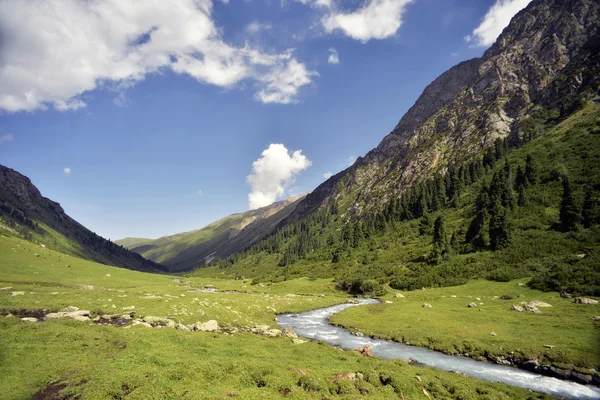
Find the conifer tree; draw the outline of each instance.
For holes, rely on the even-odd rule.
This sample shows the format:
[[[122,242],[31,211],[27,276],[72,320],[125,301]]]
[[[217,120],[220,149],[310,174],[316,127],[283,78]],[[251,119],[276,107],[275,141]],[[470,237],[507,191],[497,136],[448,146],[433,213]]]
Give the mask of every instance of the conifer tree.
[[[568,178],[565,176],[563,179],[563,192],[560,210],[560,223],[562,231],[565,232],[577,230],[578,226],[581,221],[581,210],[577,205],[574,196],[572,187]]]
[[[584,227],[589,228],[592,224],[600,222],[600,205],[598,201],[594,198],[594,194],[591,188],[589,186],[586,191],[583,205],[582,216],[582,220]]]
[[[490,240],[490,244],[493,249],[496,250],[502,249],[506,247],[510,244],[511,238],[508,214],[507,208],[503,206],[499,200],[495,200],[492,204],[490,212],[489,232]]]
[[[441,215],[435,220],[433,232],[433,249],[430,257],[430,261],[435,264],[439,263],[443,260],[448,258],[449,254],[449,245],[446,233],[445,218]]]
[[[531,154],[529,154],[526,158],[525,172],[525,176],[528,183],[532,185],[536,184],[538,180],[538,176],[537,167],[533,158]]]

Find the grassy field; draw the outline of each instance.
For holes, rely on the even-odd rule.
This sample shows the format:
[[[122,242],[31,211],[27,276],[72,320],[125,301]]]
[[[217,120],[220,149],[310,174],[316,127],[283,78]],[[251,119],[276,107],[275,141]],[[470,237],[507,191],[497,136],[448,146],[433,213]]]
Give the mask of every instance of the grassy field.
[[[334,398],[357,399],[421,398],[502,399],[548,397],[505,385],[485,382],[435,369],[410,366],[402,361],[385,361],[334,348],[318,342],[294,344],[290,338],[269,338],[248,333],[229,335],[218,333],[186,332],[173,329],[154,329],[138,326],[127,329],[114,326],[64,320],[54,320],[38,323],[23,322],[16,317],[1,317],[0,325],[0,399],[55,399],[74,398],[97,399],[195,399]],[[333,290],[333,281],[300,279],[273,284],[255,285],[242,281],[192,278],[147,274],[97,264],[61,254],[19,239],[0,236],[0,309],[3,314],[20,310],[57,310],[70,305],[92,310],[92,316],[134,309],[138,315],[167,316],[184,323],[216,319],[220,325],[249,325],[262,322],[275,327],[274,316],[279,312],[295,312],[322,307],[346,301],[345,296]],[[225,290],[245,291],[232,293],[202,293],[189,291],[212,286]]]
[[[499,356],[515,357],[520,360],[535,359],[542,363],[569,364],[585,368],[600,369],[600,322],[594,322],[591,318],[600,314],[600,305],[574,304],[572,299],[561,298],[558,293],[532,290],[525,286],[526,279],[503,283],[479,280],[461,286],[402,292],[405,298],[396,298],[393,290],[383,299],[392,302],[348,309],[332,317],[334,323],[365,334],[425,347],[451,354],[467,354],[477,358],[494,359]],[[551,304],[552,308],[540,308],[541,314],[512,311],[510,306],[536,300]],[[475,303],[478,307],[468,308],[469,303]],[[423,303],[429,303],[432,308],[424,308]]]

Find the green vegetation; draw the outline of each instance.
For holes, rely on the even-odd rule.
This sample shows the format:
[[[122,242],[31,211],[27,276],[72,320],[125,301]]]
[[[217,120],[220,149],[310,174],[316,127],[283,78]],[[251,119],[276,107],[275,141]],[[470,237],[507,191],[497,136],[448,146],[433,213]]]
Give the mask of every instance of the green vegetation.
[[[525,390],[477,380],[429,368],[414,367],[400,360],[390,361],[364,357],[356,352],[339,350],[318,342],[295,344],[288,337],[269,338],[246,333],[227,335],[217,333],[187,332],[171,329],[152,329],[140,326],[129,328],[63,320],[52,320],[40,323],[23,322],[16,317],[1,317],[0,322],[1,359],[0,368],[0,399],[29,399],[36,393],[54,393],[57,399],[69,396],[88,399],[215,398],[237,397],[246,399],[285,398],[300,399],[305,398],[386,399],[392,397],[416,398],[426,392],[434,398],[491,399],[548,398]],[[70,305],[88,309],[95,315],[135,310],[138,315],[168,316],[183,323],[216,318],[221,325],[264,323],[274,326],[275,312],[297,312],[343,302],[345,298],[335,291],[331,279],[300,279],[271,284],[252,284],[248,281],[209,279],[148,274],[98,264],[56,252],[17,238],[0,236],[0,314],[22,310],[57,310]],[[212,286],[225,290],[246,291],[235,293],[202,293],[189,291]]]
[[[525,279],[503,283],[479,280],[457,287],[429,289],[403,293],[404,298],[396,298],[393,292],[382,299],[393,302],[348,309],[332,317],[332,323],[366,334],[428,348],[450,354],[465,354],[478,359],[495,360],[502,356],[517,365],[531,359],[569,369],[574,365],[578,367],[600,369],[600,349],[598,345],[600,323],[592,320],[600,311],[600,305],[575,304],[572,299],[562,298],[555,292],[545,293],[527,288]],[[541,314],[511,310],[511,306],[535,300],[546,302],[553,307],[540,308]],[[423,308],[424,303],[430,303],[432,308]],[[472,302],[475,306],[469,307]]]
[[[232,278],[251,277],[254,281],[275,282],[305,276],[316,278],[334,277],[342,288],[358,287],[351,282],[374,281],[381,285],[388,284],[395,289],[406,290],[463,284],[476,277],[501,281],[533,276],[530,284],[537,289],[600,296],[600,265],[598,261],[600,244],[600,137],[597,133],[600,125],[600,104],[590,103],[573,114],[561,117],[556,112],[537,110],[507,140],[498,140],[486,150],[481,158],[476,157],[451,165],[447,173],[439,171],[370,212],[359,213],[354,199],[357,193],[348,193],[304,218],[285,226],[252,247],[212,266],[194,271],[193,276]],[[443,221],[447,245],[441,236],[434,240],[435,220]],[[563,182],[569,182],[568,195],[565,200]],[[566,217],[569,221],[565,227],[562,222]]]

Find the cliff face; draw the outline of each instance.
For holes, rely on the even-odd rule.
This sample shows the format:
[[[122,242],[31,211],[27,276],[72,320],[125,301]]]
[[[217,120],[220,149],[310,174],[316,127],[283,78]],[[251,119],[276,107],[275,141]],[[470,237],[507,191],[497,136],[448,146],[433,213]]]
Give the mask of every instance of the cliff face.
[[[8,221],[12,221],[22,227],[22,231],[35,234],[42,242],[47,243],[58,250],[68,251],[78,256],[102,263],[130,269],[145,271],[160,271],[165,269],[161,265],[145,259],[141,256],[95,234],[67,215],[59,204],[42,196],[38,189],[33,185],[29,178],[9,168],[0,165],[0,217]],[[62,249],[62,243],[56,240],[56,234],[62,235],[70,245]]]
[[[585,90],[597,93],[599,84],[598,51],[600,16],[600,3],[596,0],[533,0],[530,5],[516,15],[494,44],[481,57],[458,64],[433,81],[390,133],[363,158],[359,158],[353,166],[331,178],[313,191],[284,223],[297,220],[335,199],[345,198],[350,193],[358,210],[381,204],[435,171],[444,171],[453,163],[479,153],[496,139],[506,137],[515,130],[519,121],[529,115],[537,106],[557,105],[565,95],[578,93]]]

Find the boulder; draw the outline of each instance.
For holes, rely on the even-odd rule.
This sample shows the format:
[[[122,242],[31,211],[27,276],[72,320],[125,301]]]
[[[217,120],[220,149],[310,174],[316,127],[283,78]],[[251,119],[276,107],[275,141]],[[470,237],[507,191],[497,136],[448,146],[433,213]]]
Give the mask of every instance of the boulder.
[[[431,304],[427,303],[424,303],[422,307],[427,308],[432,308]]]
[[[283,333],[285,337],[298,338],[297,334],[296,334],[292,328],[285,328],[283,332]]]
[[[572,295],[567,292],[564,290],[560,292],[560,297],[563,298],[572,298]]]
[[[592,317],[592,320],[595,321],[600,321],[600,316],[596,316]]]
[[[363,349],[358,348],[354,350],[362,354],[363,356],[368,357],[372,357],[372,351],[370,347],[370,346],[366,345]]]
[[[477,306],[477,304],[473,302],[472,302],[468,304],[468,307],[471,308],[476,308]]]
[[[490,335],[492,336],[496,336],[498,335],[494,332],[491,332]]]
[[[351,304],[358,304],[358,301],[355,299],[349,298],[351,299],[347,299],[346,302],[346,303]]]
[[[29,322],[38,322],[37,318],[28,317],[24,317],[20,319],[22,320],[20,321]]]
[[[281,330],[277,329],[271,329],[263,333],[269,337],[276,337],[281,336],[282,332]]]
[[[175,329],[187,332],[191,332],[191,329],[185,325],[184,325],[180,323],[178,324],[176,324]]]
[[[140,325],[148,328],[152,328],[152,324],[151,326],[149,323],[138,320],[134,320],[131,325],[132,326],[136,326]]]
[[[343,373],[345,374],[341,374],[334,376],[333,380],[347,380],[355,382],[358,381],[362,380],[363,376],[359,373]]]
[[[261,334],[269,330],[270,328],[270,326],[269,325],[261,324],[256,324],[251,330],[252,333],[257,333]]]
[[[388,304],[392,304],[393,302],[389,300],[387,300],[383,303]]]
[[[396,293],[395,296],[397,298],[402,298],[406,297],[404,295],[400,293]]]
[[[198,322],[193,325],[194,329],[194,330],[204,332],[214,332],[218,330],[219,328],[218,324],[216,320],[209,320],[209,321],[202,323]]]
[[[174,321],[169,319],[165,317],[153,316],[146,316],[142,318],[142,321],[150,324],[151,326],[156,327],[166,327],[175,328],[176,324]]]
[[[75,311],[69,311],[71,312],[62,311],[54,313],[50,313],[44,316],[44,320],[55,319],[71,319],[79,321],[90,321],[89,316],[91,311],[85,310],[77,310]]]
[[[536,314],[542,314],[542,313],[536,306],[532,306],[528,304],[525,304],[523,307],[524,311],[531,312],[532,312]]]
[[[10,293],[10,296],[14,296],[23,295],[26,293],[23,291],[14,291]]]
[[[529,302],[524,302],[521,304],[527,305],[531,307],[544,308],[548,308],[553,306],[549,304],[538,300],[533,300]]]
[[[297,344],[302,344],[307,342],[306,340],[298,339],[294,339],[293,338],[292,343]]]
[[[518,312],[523,312],[524,310],[525,309],[521,306],[517,305],[512,305],[510,309]]]
[[[598,301],[593,299],[581,297],[576,297],[573,302],[579,304],[598,304]]]

